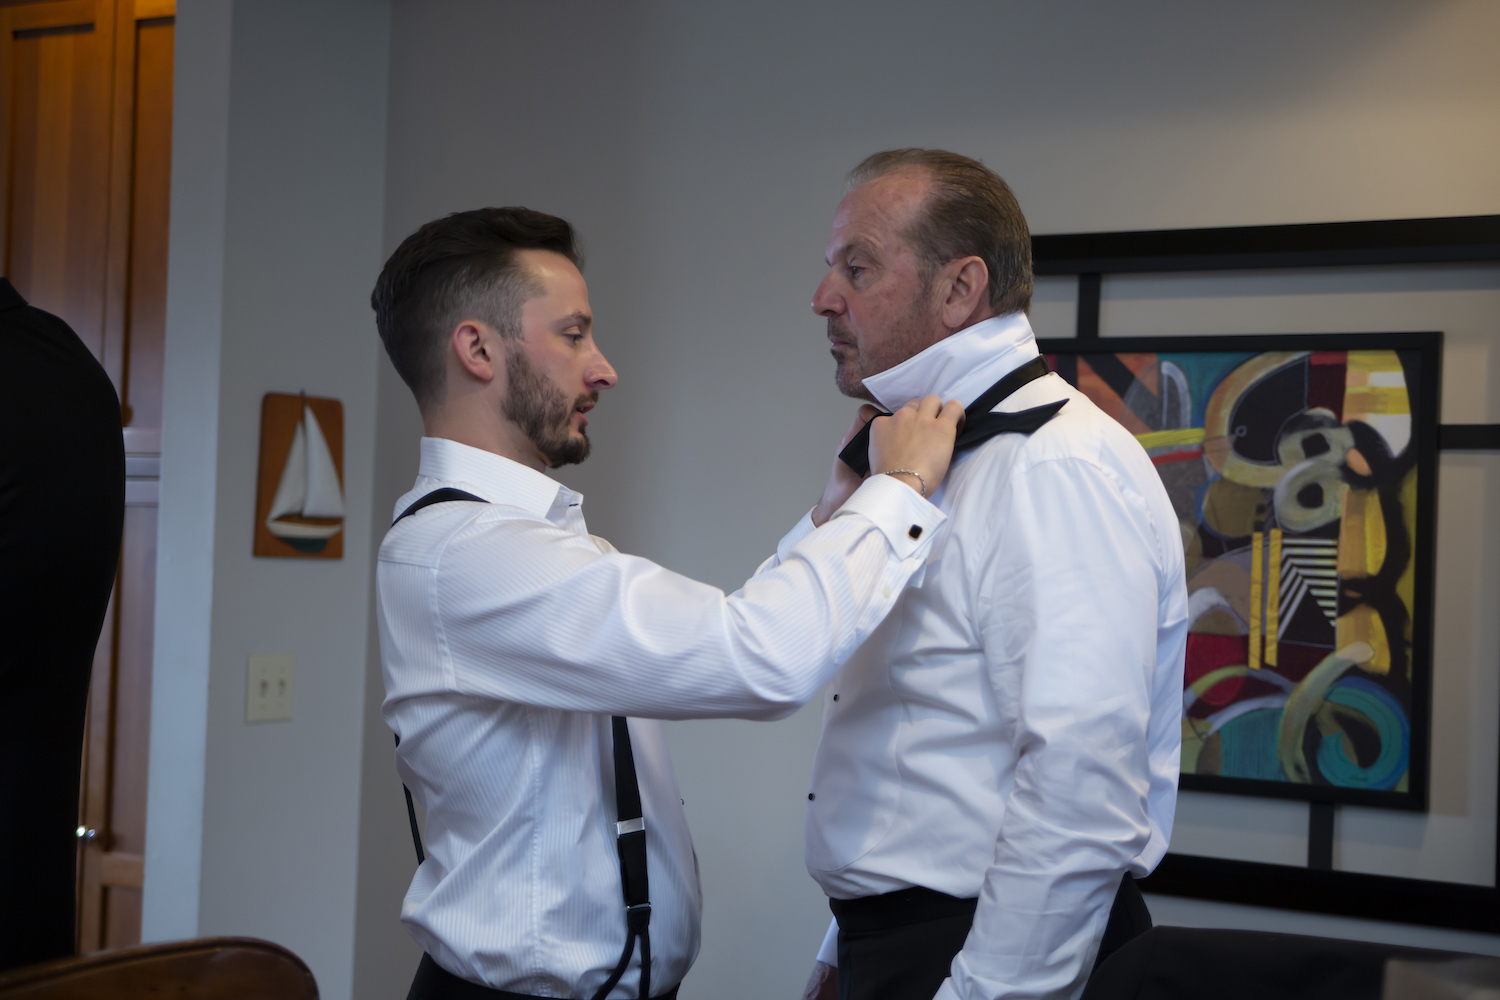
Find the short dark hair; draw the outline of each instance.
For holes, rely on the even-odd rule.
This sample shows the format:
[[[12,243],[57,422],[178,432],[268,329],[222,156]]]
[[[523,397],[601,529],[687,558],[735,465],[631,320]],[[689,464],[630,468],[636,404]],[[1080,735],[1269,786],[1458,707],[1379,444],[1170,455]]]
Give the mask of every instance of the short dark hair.
[[[521,207],[495,207],[455,213],[426,224],[405,239],[385,263],[371,296],[378,332],[394,366],[422,407],[437,400],[445,381],[444,347],[454,325],[466,318],[480,319],[510,339],[520,337],[520,308],[525,299],[541,291],[520,259],[520,250],[535,249],[555,252],[582,268],[582,255],[574,228],[563,219]]]
[[[848,174],[846,190],[909,166],[925,170],[934,182],[934,188],[906,235],[918,257],[925,281],[952,260],[977,255],[988,268],[989,300],[997,315],[1029,310],[1033,286],[1031,243],[1027,222],[1011,189],[1000,176],[977,160],[941,149],[904,148],[878,152],[868,157]]]

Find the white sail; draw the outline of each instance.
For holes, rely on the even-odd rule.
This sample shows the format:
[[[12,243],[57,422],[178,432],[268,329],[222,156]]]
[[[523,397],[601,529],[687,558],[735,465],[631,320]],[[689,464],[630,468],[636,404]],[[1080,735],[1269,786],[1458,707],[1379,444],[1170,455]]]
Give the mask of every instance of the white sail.
[[[330,538],[342,529],[342,524],[322,525],[277,520],[288,515],[316,518],[342,518],[344,514],[341,487],[329,447],[311,408],[304,403],[303,417],[296,427],[293,440],[266,521],[267,528],[276,536],[286,540],[304,540],[310,543]]]
[[[303,425],[300,421],[295,429],[294,435],[268,515],[268,522],[284,515],[301,513],[307,494],[307,448]]]
[[[345,515],[338,473],[322,431],[310,407],[304,407],[304,422],[307,432],[307,450],[306,495],[301,512],[305,517],[322,518],[340,518]]]

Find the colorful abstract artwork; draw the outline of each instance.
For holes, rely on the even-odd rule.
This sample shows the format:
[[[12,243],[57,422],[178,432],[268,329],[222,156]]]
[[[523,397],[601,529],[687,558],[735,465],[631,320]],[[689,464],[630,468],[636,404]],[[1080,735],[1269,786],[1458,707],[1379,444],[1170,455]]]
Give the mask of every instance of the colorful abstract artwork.
[[[1309,349],[1194,350],[1203,341],[1160,338],[1156,350],[1137,350],[1138,342],[1110,342],[1111,353],[1073,349],[1048,354],[1054,369],[1134,434],[1156,466],[1176,511],[1187,561],[1190,618],[1182,718],[1183,787],[1340,800],[1420,809],[1425,789],[1427,658],[1422,652],[1426,621],[1427,541],[1430,461],[1421,461],[1434,420],[1422,407],[1423,366],[1436,364],[1423,349],[1339,347],[1359,337],[1326,337]]]

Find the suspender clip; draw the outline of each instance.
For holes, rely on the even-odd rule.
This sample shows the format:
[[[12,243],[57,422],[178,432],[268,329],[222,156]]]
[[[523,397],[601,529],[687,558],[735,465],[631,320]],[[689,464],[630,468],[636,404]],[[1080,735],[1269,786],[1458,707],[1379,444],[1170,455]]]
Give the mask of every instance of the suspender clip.
[[[651,915],[651,904],[647,902],[626,907],[627,927],[630,933],[636,935],[644,934],[649,924]]]

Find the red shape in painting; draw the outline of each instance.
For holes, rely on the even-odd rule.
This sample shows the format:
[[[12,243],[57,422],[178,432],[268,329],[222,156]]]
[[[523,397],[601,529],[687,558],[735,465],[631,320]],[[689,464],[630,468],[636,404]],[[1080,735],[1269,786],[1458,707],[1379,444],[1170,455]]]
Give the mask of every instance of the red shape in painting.
[[[1315,351],[1310,354],[1307,404],[1309,408],[1320,407],[1331,411],[1336,419],[1342,422],[1342,410],[1346,381],[1347,351]]]
[[[1205,675],[1221,667],[1246,664],[1248,659],[1248,637],[1190,632],[1187,637],[1185,685],[1189,686]],[[1244,677],[1232,677],[1216,684],[1198,698],[1207,705],[1222,706],[1234,700],[1244,683]]]

